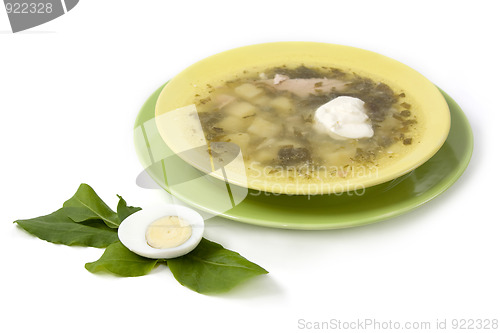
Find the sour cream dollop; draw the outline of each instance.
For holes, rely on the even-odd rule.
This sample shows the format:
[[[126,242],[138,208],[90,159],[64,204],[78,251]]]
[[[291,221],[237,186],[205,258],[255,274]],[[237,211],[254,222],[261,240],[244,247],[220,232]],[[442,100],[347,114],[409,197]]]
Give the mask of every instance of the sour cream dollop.
[[[331,137],[335,139],[353,139],[368,138],[374,135],[373,129],[370,123],[370,120],[366,113],[365,104],[361,99],[347,96],[341,96],[332,100],[321,106],[315,111],[314,122],[316,130],[326,133]]]

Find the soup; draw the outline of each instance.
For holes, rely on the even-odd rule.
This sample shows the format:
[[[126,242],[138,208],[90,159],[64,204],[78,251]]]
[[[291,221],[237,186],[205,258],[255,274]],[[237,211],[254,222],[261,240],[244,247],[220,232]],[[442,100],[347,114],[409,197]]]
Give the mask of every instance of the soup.
[[[437,87],[415,70],[390,58],[365,50],[335,44],[300,42],[279,42],[246,46],[219,53],[201,60],[185,69],[166,84],[159,95],[155,108],[155,125],[167,149],[149,157],[156,159],[165,154],[175,154],[183,161],[206,174],[208,179],[221,179],[227,184],[217,183],[222,187],[231,187],[286,194],[319,194],[340,193],[358,188],[364,188],[390,181],[407,173],[429,160],[445,142],[450,128],[450,115],[448,105]],[[229,159],[241,150],[243,154]],[[225,148],[230,154],[223,154]]]
[[[399,158],[418,142],[417,129],[419,121],[404,91],[393,88],[384,83],[350,72],[331,67],[302,66],[295,67],[279,66],[260,71],[245,70],[239,75],[216,86],[208,86],[208,96],[196,96],[196,106],[205,137],[209,143],[222,142],[232,142],[240,147],[250,181],[274,181],[280,178],[298,182],[321,182],[339,178],[360,177],[359,172],[375,172],[380,164]],[[369,128],[370,135],[363,137],[345,137],[320,129],[318,116],[319,108],[340,97],[361,103],[364,128]],[[218,151],[211,149],[212,157],[216,157]],[[354,116],[348,110],[346,119]]]

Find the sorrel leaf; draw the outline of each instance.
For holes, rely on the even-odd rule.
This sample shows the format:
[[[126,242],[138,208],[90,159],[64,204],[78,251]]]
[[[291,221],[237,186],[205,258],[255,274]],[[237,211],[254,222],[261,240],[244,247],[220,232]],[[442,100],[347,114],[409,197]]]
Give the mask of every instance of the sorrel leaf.
[[[255,276],[268,273],[265,269],[249,261],[237,253],[224,248],[219,244],[210,241],[203,238],[199,245],[191,252],[181,257],[167,260],[168,265],[172,273],[179,283],[199,293],[206,294],[213,294],[227,291],[243,281]]]
[[[115,230],[109,228],[100,222],[90,221],[86,223],[76,223],[66,215],[64,209],[60,209],[50,214],[30,219],[15,221],[19,226],[31,234],[41,239],[57,244],[87,246],[101,248],[105,247],[117,241],[118,237]]]
[[[120,223],[126,218],[136,212],[141,210],[143,208],[138,207],[128,206],[127,205],[126,201],[119,195],[117,195],[119,199],[119,201],[117,207],[117,213]]]
[[[151,259],[139,256],[129,250],[120,242],[115,242],[107,247],[101,258],[94,262],[88,263],[84,266],[87,270],[93,273],[104,271],[110,272],[117,275],[125,277],[132,277],[146,275],[152,270],[158,261],[157,259]]]
[[[81,222],[89,220],[100,219],[108,226],[112,228],[118,228],[120,221],[117,214],[103,201],[89,185],[82,183],[73,197],[66,201],[63,206],[66,215],[76,222]]]

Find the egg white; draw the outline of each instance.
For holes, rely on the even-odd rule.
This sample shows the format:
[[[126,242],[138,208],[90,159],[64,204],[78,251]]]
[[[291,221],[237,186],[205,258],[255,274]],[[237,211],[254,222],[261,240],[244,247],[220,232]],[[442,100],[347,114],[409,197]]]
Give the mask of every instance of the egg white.
[[[190,252],[198,245],[202,238],[204,230],[204,221],[201,215],[192,209],[184,206],[171,204],[158,207],[153,207],[145,208],[127,217],[120,225],[118,229],[118,236],[123,245],[133,252],[144,257],[156,259],[168,259],[181,256]],[[192,227],[192,233],[189,239],[185,242],[177,247],[162,249],[157,249],[150,246],[146,240],[146,231],[151,223],[160,218],[167,216],[178,216]]]

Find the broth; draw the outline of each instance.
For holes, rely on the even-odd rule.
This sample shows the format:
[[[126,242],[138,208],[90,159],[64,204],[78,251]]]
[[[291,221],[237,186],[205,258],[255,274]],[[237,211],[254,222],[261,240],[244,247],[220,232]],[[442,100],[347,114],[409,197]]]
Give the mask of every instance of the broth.
[[[331,67],[301,66],[295,67],[279,66],[260,71],[245,71],[238,77],[209,88],[208,96],[196,96],[196,104],[203,131],[208,142],[232,142],[240,147],[250,178],[286,178],[303,182],[331,181],[332,177],[356,177],[360,169],[366,172],[401,156],[418,142],[417,127],[419,123],[411,104],[403,91],[392,88],[386,84],[351,72]],[[317,108],[339,96],[349,96],[361,99],[374,132],[373,137],[357,139],[335,139],[314,128],[314,114]]]

